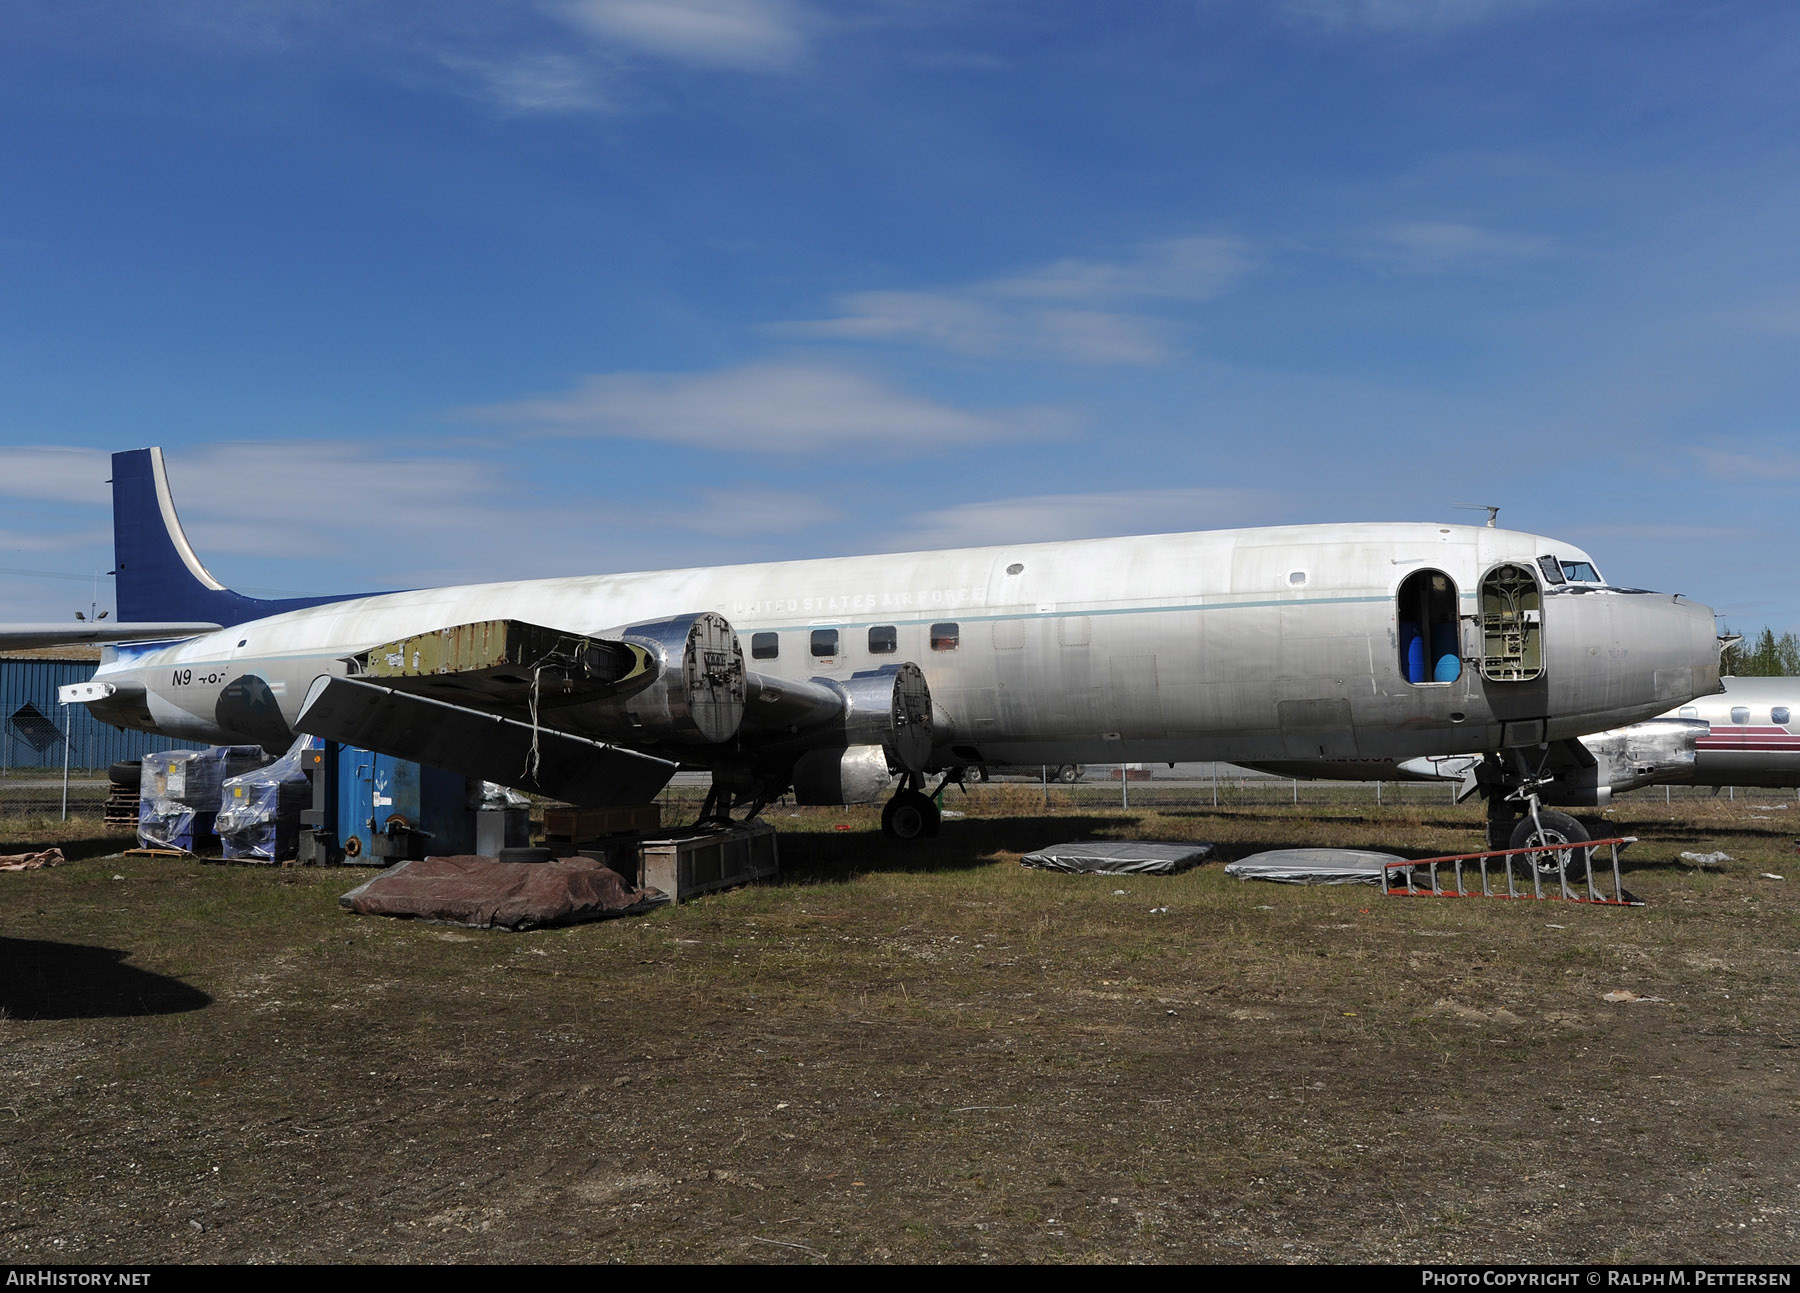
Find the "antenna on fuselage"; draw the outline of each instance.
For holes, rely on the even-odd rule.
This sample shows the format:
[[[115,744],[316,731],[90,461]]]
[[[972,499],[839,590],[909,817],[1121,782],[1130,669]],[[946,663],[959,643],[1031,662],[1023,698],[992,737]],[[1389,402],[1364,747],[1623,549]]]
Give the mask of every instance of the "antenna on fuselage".
[[[1454,504],[1455,507],[1466,510],[1484,510],[1489,514],[1486,523],[1486,528],[1497,528],[1497,519],[1500,509],[1499,505]]]

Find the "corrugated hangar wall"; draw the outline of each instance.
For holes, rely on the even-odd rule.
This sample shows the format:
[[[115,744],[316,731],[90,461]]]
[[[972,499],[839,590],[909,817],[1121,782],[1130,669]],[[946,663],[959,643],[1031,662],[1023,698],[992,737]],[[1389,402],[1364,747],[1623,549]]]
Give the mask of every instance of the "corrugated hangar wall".
[[[62,768],[64,754],[61,733],[67,732],[70,744],[70,764],[76,768],[103,770],[115,762],[138,759],[148,752],[180,748],[204,748],[196,743],[112,727],[97,721],[84,705],[59,706],[56,691],[62,685],[88,681],[98,666],[97,650],[66,650],[0,654],[0,766],[7,768]],[[54,735],[42,720],[58,732]]]

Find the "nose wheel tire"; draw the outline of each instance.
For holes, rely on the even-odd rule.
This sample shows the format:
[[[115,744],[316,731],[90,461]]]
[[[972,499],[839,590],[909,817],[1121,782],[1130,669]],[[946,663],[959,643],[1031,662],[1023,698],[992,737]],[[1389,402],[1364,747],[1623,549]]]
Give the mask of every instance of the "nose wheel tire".
[[[882,813],[882,830],[891,838],[908,841],[937,835],[940,824],[940,813],[932,799],[919,791],[903,790],[896,794],[885,806]]]
[[[1563,813],[1540,809],[1535,822],[1530,815],[1521,818],[1513,830],[1509,846],[1516,849],[1536,846],[1586,842],[1592,838],[1579,821]],[[1535,868],[1539,875],[1554,880],[1559,870],[1559,854],[1568,858],[1563,872],[1571,884],[1585,882],[1592,849],[1571,849],[1548,853],[1523,855],[1528,866]]]

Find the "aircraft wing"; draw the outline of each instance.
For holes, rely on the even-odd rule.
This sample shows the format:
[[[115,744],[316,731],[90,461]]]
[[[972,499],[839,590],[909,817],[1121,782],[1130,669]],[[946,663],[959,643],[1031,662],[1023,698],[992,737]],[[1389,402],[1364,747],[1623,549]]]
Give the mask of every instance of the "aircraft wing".
[[[299,718],[300,730],[316,736],[560,799],[585,808],[648,802],[664,787],[679,766],[676,762],[594,740],[355,679],[325,678],[308,698]]]
[[[320,680],[296,721],[301,731],[589,806],[641,801],[654,795],[682,763],[704,765],[750,752],[778,778],[808,749],[880,745],[892,767],[920,771],[931,753],[933,710],[922,672],[912,664],[893,665],[844,680],[776,678],[747,670],[735,630],[717,613],[703,612],[596,633],[583,633],[512,620],[493,620],[430,631],[376,647],[348,660],[350,677]]]
[[[217,630],[222,626],[215,623],[189,622],[145,622],[139,623],[53,622],[0,624],[0,650],[21,650],[56,646],[188,638]]]

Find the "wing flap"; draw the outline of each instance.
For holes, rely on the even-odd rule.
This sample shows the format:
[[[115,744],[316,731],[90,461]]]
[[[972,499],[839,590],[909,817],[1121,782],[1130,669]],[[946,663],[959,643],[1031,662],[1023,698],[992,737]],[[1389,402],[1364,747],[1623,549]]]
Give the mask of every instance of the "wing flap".
[[[670,781],[678,763],[613,745],[357,679],[321,678],[309,695],[295,726],[302,732],[551,797],[585,808],[647,803]]]

